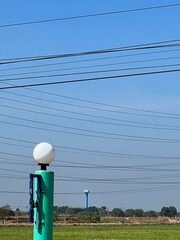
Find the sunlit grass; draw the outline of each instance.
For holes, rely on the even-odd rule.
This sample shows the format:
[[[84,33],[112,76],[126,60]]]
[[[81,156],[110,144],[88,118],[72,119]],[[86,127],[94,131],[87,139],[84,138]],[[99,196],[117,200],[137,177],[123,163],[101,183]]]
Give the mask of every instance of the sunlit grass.
[[[68,227],[54,227],[54,240],[71,240],[69,239],[78,240],[97,240],[102,239],[115,240],[119,239],[134,240],[166,240],[164,239],[173,240],[180,240],[180,226],[176,226],[172,225],[173,226],[129,226],[111,227],[89,226],[84,227],[80,226]],[[0,240],[19,240],[23,239],[28,240],[33,240],[33,228],[23,227],[9,227],[3,228],[3,226],[0,230]]]

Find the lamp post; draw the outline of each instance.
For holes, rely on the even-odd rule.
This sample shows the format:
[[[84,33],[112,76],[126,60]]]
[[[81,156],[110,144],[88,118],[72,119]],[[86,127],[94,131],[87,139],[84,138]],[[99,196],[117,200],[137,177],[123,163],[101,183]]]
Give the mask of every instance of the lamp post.
[[[30,198],[31,206],[29,210],[33,212],[30,216],[31,222],[34,222],[34,240],[53,240],[53,205],[54,183],[54,173],[50,171],[47,171],[47,166],[54,160],[55,156],[55,151],[51,144],[43,142],[39,144],[35,147],[33,152],[33,156],[37,163],[41,166],[41,170],[36,171],[35,174],[30,174],[30,188],[32,195]],[[34,184],[33,183],[33,178],[35,179]]]

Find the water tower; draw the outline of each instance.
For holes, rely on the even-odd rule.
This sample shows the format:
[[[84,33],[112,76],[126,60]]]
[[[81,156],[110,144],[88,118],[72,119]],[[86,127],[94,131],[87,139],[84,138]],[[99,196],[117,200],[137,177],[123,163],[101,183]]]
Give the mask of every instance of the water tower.
[[[85,197],[85,208],[88,208],[88,195],[90,191],[86,189],[85,191],[84,189]]]

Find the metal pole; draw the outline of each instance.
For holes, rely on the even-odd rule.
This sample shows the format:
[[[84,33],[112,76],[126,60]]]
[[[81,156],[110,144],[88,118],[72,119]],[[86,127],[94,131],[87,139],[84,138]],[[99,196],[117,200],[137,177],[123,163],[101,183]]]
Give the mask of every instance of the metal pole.
[[[36,171],[35,174],[37,174],[41,176],[41,191],[39,196],[39,202],[35,202],[37,201],[37,195],[39,190],[38,187],[38,181],[36,177],[35,182],[35,193],[34,200],[35,204],[34,213],[34,240],[53,240],[53,204],[54,184],[54,173],[49,171],[39,170],[41,171]]]

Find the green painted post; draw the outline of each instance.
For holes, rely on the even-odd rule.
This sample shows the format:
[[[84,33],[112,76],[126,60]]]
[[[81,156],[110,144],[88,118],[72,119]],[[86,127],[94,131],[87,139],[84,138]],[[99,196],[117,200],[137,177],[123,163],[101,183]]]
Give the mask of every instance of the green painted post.
[[[54,184],[54,173],[49,171],[39,170],[41,171],[36,171],[35,174],[37,174],[41,175],[41,188],[40,199],[38,205],[34,209],[34,240],[52,240],[53,238],[53,204]],[[35,180],[35,203],[37,199],[37,177]]]

